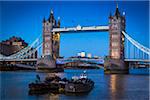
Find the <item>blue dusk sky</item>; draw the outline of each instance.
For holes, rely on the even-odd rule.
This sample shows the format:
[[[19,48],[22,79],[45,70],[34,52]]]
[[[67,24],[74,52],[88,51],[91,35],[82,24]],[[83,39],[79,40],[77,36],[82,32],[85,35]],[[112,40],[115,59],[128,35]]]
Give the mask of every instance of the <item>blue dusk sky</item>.
[[[109,21],[108,16],[109,18],[110,11],[113,15],[114,14],[116,7],[116,2],[112,1],[94,1],[92,2],[88,1],[84,2],[78,1],[74,2],[64,1],[47,1],[43,2],[39,1],[38,2],[32,1],[20,2],[16,1],[10,2],[4,2],[0,1],[0,41],[7,39],[12,36],[15,36],[20,37],[30,44],[41,34],[42,34],[42,21],[44,17],[45,16],[48,20],[48,18],[50,14],[50,10],[53,9],[56,20],[59,16],[61,20],[61,27],[68,27],[80,25],[85,26],[108,25]],[[82,32],[84,33],[79,33],[61,34],[60,45],[60,55],[66,57],[70,56],[74,56],[79,52],[84,51],[93,55],[101,56],[108,55],[109,51],[109,32]],[[119,10],[122,14],[123,10],[126,14],[126,30],[129,35],[143,45],[147,47],[149,47],[149,1],[120,1],[118,2]]]

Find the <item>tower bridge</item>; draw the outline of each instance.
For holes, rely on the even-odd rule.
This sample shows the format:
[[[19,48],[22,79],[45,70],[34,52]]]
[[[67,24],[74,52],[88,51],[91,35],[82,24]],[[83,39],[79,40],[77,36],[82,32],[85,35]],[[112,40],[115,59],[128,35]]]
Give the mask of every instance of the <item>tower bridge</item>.
[[[108,25],[88,26],[80,26],[80,25],[73,27],[61,27],[60,19],[59,18],[56,22],[52,9],[49,17],[46,21],[45,17],[43,20],[43,32],[42,37],[44,38],[39,37],[28,47],[25,48],[15,54],[12,55],[7,57],[0,55],[0,57],[1,61],[6,60],[4,61],[9,60],[11,61],[12,59],[16,60],[21,59],[25,61],[24,59],[27,59],[27,56],[31,55],[40,48],[42,48],[42,57],[38,58],[37,61],[37,67],[40,68],[47,68],[51,69],[52,68],[56,68],[56,60],[59,56],[60,38],[60,37],[62,33],[76,32],[90,32],[97,31],[101,32],[105,31],[109,32],[109,41],[110,39],[109,48],[109,55],[106,57],[105,62],[105,67],[109,69],[126,70],[128,69],[128,66],[130,62],[146,62],[150,63],[149,57],[150,53],[150,49],[142,45],[129,36],[126,31],[126,20],[125,15],[122,15],[119,11],[118,7],[116,7],[116,10],[114,14],[109,16],[109,23]],[[130,47],[132,44],[133,49]],[[34,46],[35,49],[31,50]]]

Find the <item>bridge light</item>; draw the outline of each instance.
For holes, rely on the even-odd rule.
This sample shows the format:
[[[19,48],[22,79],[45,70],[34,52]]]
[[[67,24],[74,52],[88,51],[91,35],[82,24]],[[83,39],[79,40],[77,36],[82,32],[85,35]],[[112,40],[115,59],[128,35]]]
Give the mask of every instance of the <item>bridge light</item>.
[[[53,10],[51,8],[51,14],[53,14]]]
[[[60,17],[58,17],[58,20],[60,20]]]
[[[88,53],[87,56],[89,58],[93,57],[92,56],[91,53]]]
[[[82,52],[80,53],[81,57],[85,57],[85,52]]]
[[[77,53],[77,56],[80,57],[81,55],[81,53]]]
[[[81,30],[81,26],[79,24],[76,28],[77,30]]]
[[[125,16],[125,12],[123,12],[123,16]]]

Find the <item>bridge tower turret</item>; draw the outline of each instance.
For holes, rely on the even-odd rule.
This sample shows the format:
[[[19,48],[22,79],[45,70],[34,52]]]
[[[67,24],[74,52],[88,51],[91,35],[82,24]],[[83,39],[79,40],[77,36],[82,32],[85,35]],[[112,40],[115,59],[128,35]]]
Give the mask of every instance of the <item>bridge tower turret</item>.
[[[116,10],[114,16],[111,16],[110,14],[109,19],[109,24],[110,40],[110,51],[109,53],[111,54],[109,54],[112,59],[124,59],[124,37],[122,33],[120,32],[125,31],[125,16],[122,16],[119,11],[118,7],[117,5]]]
[[[58,36],[58,33],[54,33],[52,32],[53,28],[58,27],[58,26],[54,17],[53,10],[51,10],[49,18],[46,20],[44,17],[43,22],[43,51],[42,58],[38,59],[37,63],[38,69],[51,68],[55,68],[56,66],[56,59],[59,55],[59,39],[56,40],[55,37]],[[60,23],[59,21],[59,25],[60,27]]]
[[[51,9],[50,15],[48,19],[49,20],[45,20],[45,17],[43,20],[43,56],[45,56],[49,55],[53,56],[52,49],[52,35],[53,35],[51,31],[54,26],[56,25],[56,21],[53,14],[53,12]]]
[[[120,14],[119,9],[117,4],[115,14],[112,16],[110,13],[109,20],[109,25],[110,41],[110,45],[109,45],[110,47],[109,54],[111,61],[110,60],[111,64],[110,62],[110,68],[114,69],[115,68],[119,69],[121,69],[119,68],[124,69],[124,64],[125,66],[124,61],[124,41],[125,41],[124,37],[121,32],[124,31],[125,31],[125,16]]]

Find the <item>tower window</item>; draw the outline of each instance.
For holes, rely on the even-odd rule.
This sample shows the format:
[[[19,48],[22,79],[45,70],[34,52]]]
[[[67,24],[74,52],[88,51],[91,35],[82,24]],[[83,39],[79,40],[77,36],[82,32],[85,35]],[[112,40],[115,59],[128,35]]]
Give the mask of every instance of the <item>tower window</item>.
[[[112,39],[117,39],[118,37],[118,35],[117,34],[113,34],[112,37]]]
[[[118,20],[114,19],[112,20],[115,22]]]
[[[118,42],[113,42],[112,45],[113,47],[117,47],[118,46]]]
[[[45,47],[48,48],[49,47],[49,43],[45,43]]]
[[[49,35],[48,37],[45,37],[45,41],[51,40],[50,39]]]

